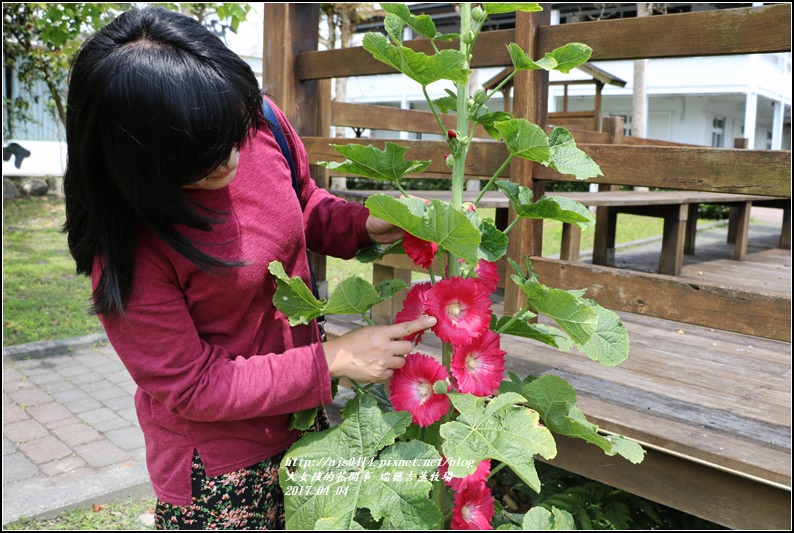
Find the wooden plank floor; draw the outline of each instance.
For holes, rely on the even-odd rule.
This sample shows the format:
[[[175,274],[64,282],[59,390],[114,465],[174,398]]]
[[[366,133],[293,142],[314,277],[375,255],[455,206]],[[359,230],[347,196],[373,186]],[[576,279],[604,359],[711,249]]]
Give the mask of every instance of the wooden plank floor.
[[[575,350],[566,354],[536,342],[509,336],[503,338],[502,348],[508,352],[508,369],[520,375],[551,373],[569,381],[577,391],[579,407],[605,432],[624,435],[641,442],[649,453],[641,465],[632,465],[623,459],[606,457],[598,448],[575,440],[558,438],[558,456],[553,462],[561,467],[736,529],[791,529],[791,344],[619,312],[630,336],[630,359],[616,367],[606,369]],[[730,260],[732,248],[720,234],[701,239],[695,255],[686,257],[682,279],[791,296],[791,251],[776,249],[775,231],[771,226],[752,229],[747,261]],[[617,266],[655,272],[659,252],[651,245],[635,250],[617,251]],[[344,317],[330,317],[328,331],[333,337],[362,324]],[[440,358],[440,344],[434,336],[426,335],[421,350]],[[494,311],[502,314],[498,299]]]

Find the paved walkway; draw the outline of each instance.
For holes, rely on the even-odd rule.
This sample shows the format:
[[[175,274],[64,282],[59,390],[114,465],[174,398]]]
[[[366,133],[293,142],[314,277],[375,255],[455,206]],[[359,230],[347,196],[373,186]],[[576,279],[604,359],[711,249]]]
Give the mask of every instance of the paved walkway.
[[[135,384],[102,334],[81,338],[8,347],[3,349],[3,510],[3,525],[23,517],[54,515],[61,510],[136,494],[153,494],[145,464],[144,439],[138,424],[133,401]]]
[[[52,516],[66,509],[102,503],[127,496],[153,494],[145,464],[144,443],[133,405],[135,386],[103,334],[79,338],[7,347],[3,348],[3,485],[2,505],[3,525],[23,517]],[[753,217],[779,233],[780,210],[754,210]],[[338,410],[331,409],[328,416],[336,418]]]

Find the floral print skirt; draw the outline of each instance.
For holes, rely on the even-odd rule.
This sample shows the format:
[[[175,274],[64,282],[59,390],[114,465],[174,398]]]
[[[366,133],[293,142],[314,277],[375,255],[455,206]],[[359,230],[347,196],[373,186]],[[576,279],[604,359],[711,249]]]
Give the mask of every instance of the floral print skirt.
[[[192,502],[186,506],[173,505],[158,500],[155,511],[155,529],[219,530],[262,529],[285,529],[284,496],[278,482],[278,469],[284,452],[249,467],[214,477],[208,478],[198,452],[194,450],[192,465]],[[329,428],[324,409],[317,418],[314,432]]]

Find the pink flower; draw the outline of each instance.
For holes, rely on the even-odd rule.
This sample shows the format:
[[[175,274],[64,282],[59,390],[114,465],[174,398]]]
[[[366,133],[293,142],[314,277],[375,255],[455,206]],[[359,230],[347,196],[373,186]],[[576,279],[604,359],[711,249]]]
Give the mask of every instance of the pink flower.
[[[447,475],[448,469],[448,464],[446,458],[442,454],[442,462],[438,469],[439,474],[446,484],[456,492],[462,491],[470,485],[477,484],[481,484],[486,482],[490,473],[490,468],[491,464],[489,459],[482,460],[478,465],[474,473],[462,478],[456,478]]]
[[[478,396],[489,396],[498,388],[504,374],[504,358],[505,352],[500,349],[500,336],[487,329],[482,336],[474,340],[468,345],[455,348],[450,365],[451,372],[457,383],[458,390],[463,393],[471,393]]]
[[[403,303],[403,309],[395,315],[395,323],[401,323],[411,321],[419,318],[425,315],[425,305],[426,295],[431,286],[429,282],[415,284],[407,294]],[[420,331],[414,334],[404,337],[405,340],[411,341],[415,344],[421,342],[424,331]]]
[[[482,482],[469,485],[463,490],[455,493],[454,506],[451,526],[453,530],[492,530],[491,521],[494,514],[494,499],[486,484]]]
[[[490,326],[491,312],[489,295],[482,289],[478,281],[473,278],[464,279],[459,277],[454,277],[449,279],[438,281],[428,292],[426,297],[425,308],[427,314],[436,318],[438,323],[431,329],[441,340],[456,346],[463,346],[482,335]]]
[[[395,370],[390,384],[391,394],[390,399],[395,409],[407,411],[412,414],[413,422],[423,427],[429,426],[440,419],[449,409],[449,400],[446,395],[433,393],[433,384],[440,380],[447,380],[449,376],[445,368],[433,358],[427,355],[419,353],[413,353],[406,356],[405,364],[402,368]]]
[[[499,276],[496,263],[486,261],[482,258],[475,269],[479,281],[487,293],[490,294],[496,290],[499,280]]]
[[[404,230],[404,236],[402,246],[406,253],[416,265],[424,268],[429,269],[438,250],[438,244],[433,242],[426,241],[415,236]]]

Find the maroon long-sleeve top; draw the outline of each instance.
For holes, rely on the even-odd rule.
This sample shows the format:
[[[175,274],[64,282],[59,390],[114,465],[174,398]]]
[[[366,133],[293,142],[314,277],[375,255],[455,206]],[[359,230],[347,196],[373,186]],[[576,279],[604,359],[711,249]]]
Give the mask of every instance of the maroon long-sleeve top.
[[[288,448],[298,435],[288,429],[289,413],[331,403],[329,371],[315,324],[293,328],[272,303],[275,285],[267,267],[271,261],[280,260],[289,275],[310,281],[306,250],[348,259],[370,242],[366,229],[367,210],[363,206],[347,203],[318,188],[311,179],[305,149],[279,109],[275,109],[296,163],[301,189],[300,201],[292,186],[290,170],[270,130],[265,126],[241,150],[236,177],[228,186],[218,190],[186,190],[198,204],[229,214],[210,232],[181,228],[203,251],[220,258],[245,261],[245,265],[205,273],[145,228],[137,244],[132,292],[124,318],[100,316],[108,338],[138,386],[134,402],[146,442],[147,464],[157,498],[174,505],[188,505],[191,495],[191,461],[196,448],[210,477],[253,465]],[[93,273],[94,285],[98,280],[101,263],[97,259]]]

